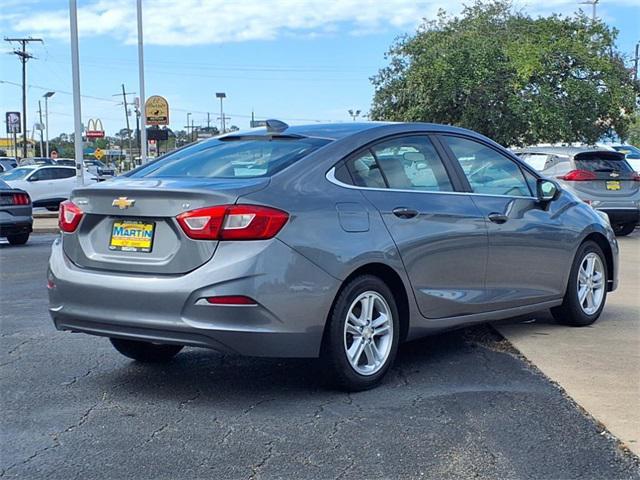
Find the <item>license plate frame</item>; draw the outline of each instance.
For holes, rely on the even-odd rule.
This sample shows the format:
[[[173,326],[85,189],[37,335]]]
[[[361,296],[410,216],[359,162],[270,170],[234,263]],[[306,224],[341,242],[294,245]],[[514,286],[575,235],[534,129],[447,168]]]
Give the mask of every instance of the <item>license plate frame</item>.
[[[151,253],[155,238],[156,222],[137,219],[115,219],[111,225],[109,247],[110,250],[115,251]],[[145,234],[140,237],[134,235],[128,236],[123,233],[116,235],[116,227],[125,228],[135,231],[150,232],[150,236]]]
[[[610,180],[606,181],[606,189],[612,191],[616,191],[621,189],[621,185],[619,180]]]

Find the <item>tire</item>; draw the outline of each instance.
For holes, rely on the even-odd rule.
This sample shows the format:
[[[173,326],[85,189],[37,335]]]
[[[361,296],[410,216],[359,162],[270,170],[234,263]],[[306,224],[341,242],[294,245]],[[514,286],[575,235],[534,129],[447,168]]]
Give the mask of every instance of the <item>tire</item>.
[[[621,224],[615,225],[614,229],[614,233],[618,236],[626,236],[630,234],[635,230],[636,224],[634,223],[628,223],[626,224]]]
[[[380,278],[370,275],[364,275],[355,278],[343,287],[338,296],[330,313],[322,351],[322,360],[327,369],[332,383],[339,388],[348,391],[358,391],[370,389],[378,385],[394,362],[398,347],[400,326],[398,309],[393,294],[389,288]],[[369,316],[365,311],[365,305],[370,303],[372,299],[374,305]],[[353,352],[353,358],[357,357],[354,364],[348,357],[348,351]],[[354,314],[346,321],[350,313]]]
[[[127,357],[141,362],[150,363],[157,363],[169,361],[184,348],[182,345],[158,344],[147,342],[128,340],[116,338],[110,338],[111,343],[118,352]]]
[[[607,291],[607,280],[608,276],[606,259],[600,247],[594,241],[587,241],[580,246],[576,254],[571,270],[566,291],[562,305],[551,309],[552,316],[560,323],[573,326],[587,326],[593,324],[599,317],[606,303]],[[592,290],[592,305],[589,304],[589,294],[581,303],[579,296],[581,289],[578,283],[578,277],[581,270],[589,271],[589,258],[597,258],[595,262],[596,268],[600,272],[589,280],[587,275],[584,282],[585,291]],[[597,291],[589,285],[602,285]]]
[[[8,242],[12,245],[21,245],[26,244],[29,238],[30,234],[28,233],[21,233],[23,234],[8,235],[7,238]]]

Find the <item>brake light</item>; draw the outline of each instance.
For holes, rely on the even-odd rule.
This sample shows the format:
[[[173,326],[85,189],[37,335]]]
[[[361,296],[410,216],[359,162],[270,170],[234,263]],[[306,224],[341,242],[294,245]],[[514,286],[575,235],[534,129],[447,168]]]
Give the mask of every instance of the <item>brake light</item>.
[[[597,178],[596,174],[590,171],[584,170],[571,170],[564,175],[557,177],[562,180],[569,181],[587,181],[596,180]]]
[[[28,205],[32,202],[30,202],[30,197],[25,193],[17,193],[13,194],[13,205]]]
[[[185,212],[177,216],[177,221],[189,238],[208,240],[259,240],[273,238],[281,229],[287,221],[289,217],[288,213],[274,208],[252,205],[229,205],[208,207]]]
[[[59,228],[66,233],[73,233],[77,228],[84,214],[84,212],[75,204],[71,201],[68,200],[61,203],[59,209]]]
[[[640,182],[640,173],[636,172],[634,172],[633,175],[632,180]]]

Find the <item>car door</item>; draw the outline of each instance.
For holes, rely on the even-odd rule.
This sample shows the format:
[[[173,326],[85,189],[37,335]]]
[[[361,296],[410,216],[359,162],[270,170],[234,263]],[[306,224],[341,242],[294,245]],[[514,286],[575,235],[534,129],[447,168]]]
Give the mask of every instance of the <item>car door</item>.
[[[72,191],[77,185],[76,174],[75,169],[66,167],[57,167],[55,173],[56,181],[55,189],[57,198],[66,199],[70,197]]]
[[[28,185],[27,191],[31,197],[33,202],[43,202],[52,198],[55,193],[55,189],[54,172],[52,167],[46,167],[37,169],[27,177]]]
[[[452,175],[429,136],[411,134],[382,141],[356,153],[346,160],[346,168],[354,185],[361,187],[362,193],[379,211],[387,228],[396,244],[408,275],[421,314],[429,319],[457,316],[475,312],[483,301],[488,244],[485,221],[469,195],[456,193],[456,187],[460,187],[459,179]]]
[[[567,245],[572,239],[572,235],[562,223],[562,216],[546,205],[539,202],[534,195],[537,176],[494,146],[476,139],[455,135],[441,135],[440,140],[451,156],[458,161],[457,167],[463,173],[473,200],[481,212],[486,222],[489,242],[486,289],[493,309],[503,309],[550,300],[564,295],[566,272],[572,260]]]

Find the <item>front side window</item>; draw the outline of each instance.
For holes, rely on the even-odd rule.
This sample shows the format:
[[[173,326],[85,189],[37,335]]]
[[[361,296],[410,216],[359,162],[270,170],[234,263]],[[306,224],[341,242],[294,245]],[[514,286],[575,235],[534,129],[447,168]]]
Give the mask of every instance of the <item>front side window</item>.
[[[519,166],[512,160],[493,149],[473,140],[451,136],[442,136],[443,139],[458,160],[474,193],[493,195],[518,196],[532,196],[531,191]]]
[[[306,156],[329,142],[328,140],[313,138],[258,138],[228,137],[224,140],[206,141],[175,151],[156,161],[142,167],[130,174],[131,178],[152,177],[232,178],[245,178],[268,177]]]

